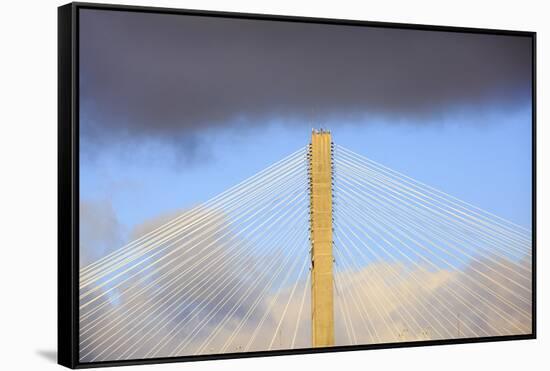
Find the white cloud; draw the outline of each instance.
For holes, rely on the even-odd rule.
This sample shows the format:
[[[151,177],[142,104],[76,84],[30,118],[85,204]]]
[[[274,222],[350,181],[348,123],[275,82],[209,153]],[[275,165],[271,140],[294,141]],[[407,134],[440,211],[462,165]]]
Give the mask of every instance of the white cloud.
[[[311,347],[311,306],[309,288],[303,278],[295,284],[295,280],[284,287],[264,293],[263,268],[265,264],[255,256],[245,240],[224,227],[224,214],[205,210],[194,217],[220,221],[220,227],[205,234],[192,243],[183,241],[169,240],[159,246],[163,252],[156,257],[166,257],[166,265],[159,269],[146,269],[98,301],[103,307],[80,324],[87,330],[81,335],[82,344],[81,351],[82,361],[156,357],[202,353],[234,352],[279,349],[300,348]],[[531,285],[529,258],[518,262],[501,258],[497,260],[478,260],[460,271],[432,270],[421,267],[412,268],[401,263],[373,262],[355,271],[340,271],[336,272],[335,305],[335,345],[383,343],[388,342],[531,333],[530,289]],[[147,233],[175,215],[171,213],[136,228],[135,234]],[[270,255],[265,259],[280,267],[282,256]],[[166,289],[155,280],[161,276],[168,285]],[[233,249],[240,249],[241,259],[236,259]]]

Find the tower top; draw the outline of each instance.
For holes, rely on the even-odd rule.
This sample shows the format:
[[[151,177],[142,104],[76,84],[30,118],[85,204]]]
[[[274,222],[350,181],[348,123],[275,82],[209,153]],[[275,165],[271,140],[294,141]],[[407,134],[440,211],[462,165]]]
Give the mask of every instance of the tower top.
[[[312,135],[317,134],[330,134],[330,130],[328,130],[321,128],[318,129],[312,128]]]

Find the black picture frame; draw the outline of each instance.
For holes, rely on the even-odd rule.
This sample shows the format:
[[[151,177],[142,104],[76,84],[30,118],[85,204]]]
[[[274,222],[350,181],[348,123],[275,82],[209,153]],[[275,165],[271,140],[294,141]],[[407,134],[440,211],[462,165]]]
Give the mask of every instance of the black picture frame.
[[[145,364],[268,356],[390,348],[410,347],[532,339],[536,339],[536,270],[536,227],[537,223],[536,206],[536,32],[456,27],[318,18],[178,9],[90,3],[71,3],[58,7],[58,363],[69,368],[81,368]],[[520,36],[530,38],[532,47],[532,233],[532,333],[523,335],[499,336],[457,339],[418,341],[364,345],[337,346],[326,348],[264,351],[191,356],[83,363],[79,362],[78,304],[79,292],[79,100],[79,13],[80,9],[96,9],[116,11],[175,14],[180,15],[197,15],[213,17],[251,19],[268,21],[274,20],[323,24],[360,26],[468,33]]]

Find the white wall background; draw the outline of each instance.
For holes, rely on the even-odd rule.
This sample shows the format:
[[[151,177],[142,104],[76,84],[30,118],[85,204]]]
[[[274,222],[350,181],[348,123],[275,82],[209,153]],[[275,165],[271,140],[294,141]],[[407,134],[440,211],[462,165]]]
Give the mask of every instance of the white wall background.
[[[56,334],[56,189],[57,185],[56,88],[57,79],[56,60],[57,7],[65,2],[54,0],[3,1],[0,10],[0,233],[0,370],[36,370],[61,369],[55,364]],[[546,249],[550,242],[549,201],[550,179],[548,163],[550,159],[550,130],[547,126],[550,55],[550,26],[545,1],[466,0],[454,1],[420,0],[352,1],[342,0],[329,2],[289,0],[254,1],[249,0],[155,1],[119,1],[128,4],[291,15],[490,28],[529,30],[538,32],[538,187],[539,191],[538,214],[538,326],[539,336],[538,340],[337,353],[130,367],[125,369],[192,370],[202,371],[227,369],[254,370],[306,369],[331,370],[391,370],[395,369],[448,370],[502,370],[541,369],[548,368],[550,348],[549,322],[544,314],[550,307],[547,296],[550,261]]]

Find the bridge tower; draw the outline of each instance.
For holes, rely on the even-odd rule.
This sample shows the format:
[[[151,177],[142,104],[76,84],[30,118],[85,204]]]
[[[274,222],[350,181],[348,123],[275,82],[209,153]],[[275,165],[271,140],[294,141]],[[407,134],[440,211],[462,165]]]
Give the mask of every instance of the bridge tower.
[[[334,346],[333,272],[332,231],[332,145],[330,132],[321,130],[313,130],[309,152],[310,219],[311,259],[312,268],[311,277],[312,286],[311,290],[312,308],[312,347],[319,347]]]

